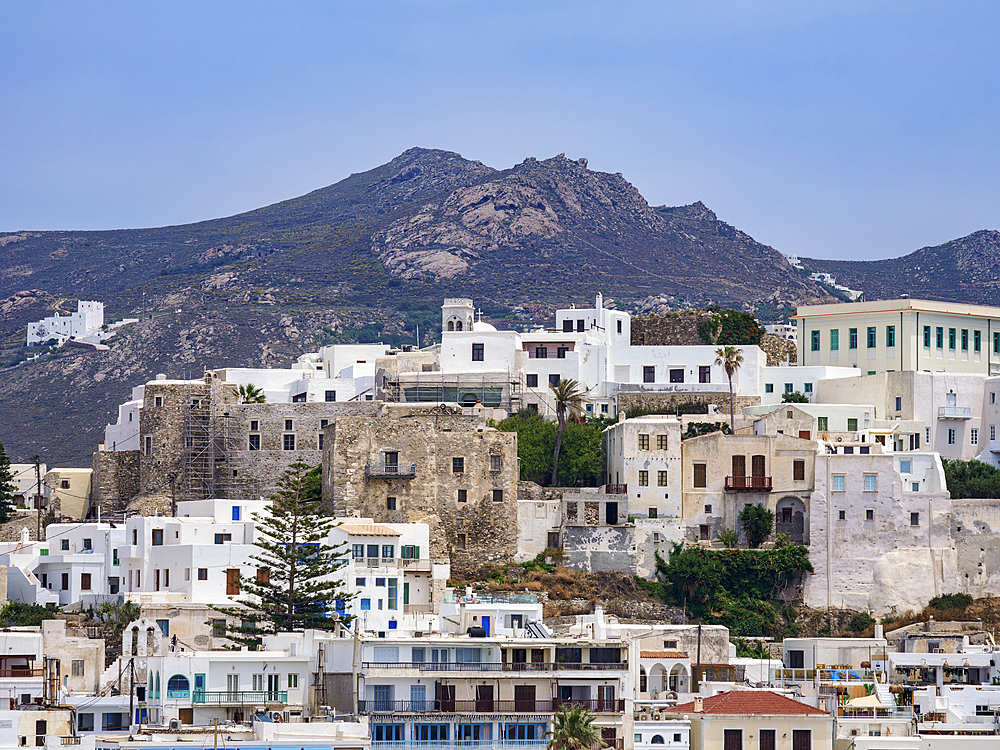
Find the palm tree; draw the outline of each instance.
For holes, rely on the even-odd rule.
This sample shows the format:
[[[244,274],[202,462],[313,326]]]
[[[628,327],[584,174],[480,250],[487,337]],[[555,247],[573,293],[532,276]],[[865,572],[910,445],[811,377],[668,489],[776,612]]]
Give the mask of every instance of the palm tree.
[[[547,750],[589,750],[594,747],[603,748],[607,745],[601,737],[599,730],[593,726],[594,717],[589,710],[582,706],[572,706],[562,705],[553,716],[553,729],[544,735],[550,739],[547,745]]]
[[[743,363],[743,353],[737,346],[727,345],[717,349],[715,364],[723,367],[729,381],[730,401],[730,412],[731,432],[735,435],[734,416],[734,407],[733,378]]]
[[[266,397],[262,389],[249,383],[238,387],[238,394],[242,403],[266,403]]]
[[[570,379],[562,379],[555,385],[550,383],[549,388],[553,392],[555,401],[557,422],[557,432],[554,450],[553,467],[551,481],[552,486],[556,484],[559,457],[563,433],[566,425],[567,411],[574,413],[582,411],[585,391],[581,390],[578,381]]]

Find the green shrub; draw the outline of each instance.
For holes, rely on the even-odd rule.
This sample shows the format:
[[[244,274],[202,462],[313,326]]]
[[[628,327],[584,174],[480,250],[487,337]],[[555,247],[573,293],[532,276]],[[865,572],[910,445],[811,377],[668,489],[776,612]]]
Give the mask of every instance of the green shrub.
[[[752,548],[758,548],[771,533],[774,523],[774,513],[760,504],[751,504],[743,507],[739,514],[738,519],[742,525],[748,544]]]
[[[956,593],[952,594],[947,594],[935,597],[930,600],[929,605],[932,609],[947,610],[964,609],[973,603],[973,598],[969,595],[965,593]]]
[[[736,548],[739,543],[739,533],[732,529],[725,529],[720,533],[718,538],[726,548]]]
[[[861,632],[874,625],[876,621],[868,613],[855,613],[852,617],[848,628],[853,632]]]

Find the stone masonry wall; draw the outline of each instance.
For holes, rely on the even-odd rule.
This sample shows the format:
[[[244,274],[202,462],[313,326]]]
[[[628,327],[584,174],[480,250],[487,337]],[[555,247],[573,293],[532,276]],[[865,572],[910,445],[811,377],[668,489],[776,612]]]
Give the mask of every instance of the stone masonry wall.
[[[323,457],[323,492],[331,511],[347,515],[371,517],[378,523],[426,522],[430,527],[431,558],[450,558],[454,569],[470,569],[484,564],[508,562],[516,556],[518,537],[518,472],[516,435],[488,428],[480,411],[447,406],[383,405],[375,417],[337,416],[327,429]],[[396,476],[368,476],[365,466],[382,464],[386,452],[397,452],[400,471]],[[462,471],[455,471],[454,458],[462,458]],[[491,456],[499,457],[499,470],[495,472]],[[410,467],[415,465],[415,475],[407,479]],[[465,491],[465,501],[460,501],[459,490]]]
[[[652,345],[673,346],[705,345],[697,329],[700,323],[709,321],[712,316],[711,312],[700,310],[688,310],[686,311],[670,312],[658,315],[635,316],[631,317],[631,334],[630,338],[632,346]]]
[[[140,451],[112,451],[98,450],[93,457],[93,476],[92,499],[94,505],[100,506],[105,514],[121,513],[132,498],[139,493],[139,469]]]
[[[635,406],[645,407],[657,411],[664,410],[672,413],[679,405],[696,404],[715,404],[720,415],[728,415],[730,398],[728,393],[696,393],[679,392],[667,393],[651,391],[647,392],[623,392],[619,394],[618,409],[623,411]],[[761,402],[760,396],[740,395],[736,394],[735,413],[741,415],[743,407],[758,406]]]

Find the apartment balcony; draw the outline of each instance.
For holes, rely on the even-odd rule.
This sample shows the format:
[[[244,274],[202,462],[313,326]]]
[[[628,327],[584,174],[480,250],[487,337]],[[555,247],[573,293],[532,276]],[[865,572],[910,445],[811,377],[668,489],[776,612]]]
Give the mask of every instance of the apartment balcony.
[[[938,408],[938,420],[968,420],[972,418],[971,409],[970,407],[947,406],[943,406]]]
[[[406,572],[423,572],[430,573],[432,564],[431,559],[418,559],[398,558],[398,566],[402,568]]]
[[[416,475],[416,464],[397,464],[375,463],[366,463],[365,474],[366,479],[413,479]]]
[[[275,705],[287,705],[288,691],[196,691],[192,695],[192,703],[196,705],[215,706]]]
[[[403,606],[404,614],[434,614],[435,609],[433,604],[404,604]]]
[[[727,476],[725,483],[725,491],[749,491],[770,492],[772,489],[772,476]]]
[[[480,713],[508,714],[527,713],[553,713],[559,711],[561,707],[581,706],[594,713],[625,713],[625,699],[555,699],[533,700],[449,700],[431,699],[422,701],[364,700],[359,701],[359,712],[370,714],[413,713],[455,713],[459,714]]]
[[[839,706],[838,711],[838,717],[845,719],[867,719],[871,720],[888,719],[899,719],[910,721],[913,716],[911,707],[889,706],[856,707],[852,706]]]
[[[11,678],[22,678],[43,677],[43,670],[40,668],[28,668],[30,667],[16,668],[17,667],[9,669],[0,669],[0,679]]]
[[[423,673],[459,672],[464,673],[472,672],[507,673],[540,672],[592,672],[627,671],[630,666],[626,663],[578,663],[520,662],[516,663],[500,662],[363,662],[361,667],[365,670],[413,670]]]

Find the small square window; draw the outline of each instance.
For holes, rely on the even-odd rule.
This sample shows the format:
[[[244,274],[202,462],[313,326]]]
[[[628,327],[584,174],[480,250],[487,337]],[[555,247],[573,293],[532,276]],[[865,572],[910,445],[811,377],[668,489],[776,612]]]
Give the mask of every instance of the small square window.
[[[295,434],[287,434],[283,436],[283,450],[288,451],[295,451]]]
[[[560,374],[550,374],[548,377],[549,385],[553,387],[557,387],[561,379]]]
[[[655,366],[643,366],[643,383],[655,383]],[[671,371],[671,377],[673,377],[673,371]]]
[[[67,537],[61,540],[61,551],[68,551],[70,548],[70,541]]]
[[[649,434],[638,434],[638,449],[648,451],[650,445]]]
[[[846,483],[846,475],[840,474],[836,474],[832,476],[832,487],[833,491],[845,491]]]
[[[805,382],[807,383],[804,383],[804,393],[812,393],[813,391],[813,383],[809,382]]]
[[[864,477],[864,491],[868,492],[872,492],[877,491],[877,475],[873,474],[865,474]]]
[[[493,502],[498,503],[502,503],[504,499],[504,491],[501,489],[492,489],[492,496]]]
[[[260,434],[253,434],[249,436],[249,440],[248,447],[250,451],[260,451]]]
[[[657,509],[654,507],[652,507],[648,509],[648,517],[652,519],[658,518],[657,517]]]
[[[356,587],[365,587],[366,583],[366,579],[363,577],[357,577],[356,580]]]
[[[710,504],[706,504],[704,507],[704,512],[707,514],[711,514],[713,506]]]
[[[452,462],[452,469],[453,473],[464,473],[464,457],[453,457]]]
[[[919,512],[910,512],[910,526],[920,526],[919,519]]]
[[[467,503],[467,489],[459,489],[457,492],[457,501],[460,503]]]
[[[538,374],[526,374],[526,387],[531,388],[538,388]]]
[[[336,402],[336,390],[325,390],[325,402]]]
[[[772,383],[766,383],[765,386],[765,393],[773,393],[774,391],[774,384]]]
[[[669,374],[669,383],[684,383],[684,369],[680,368],[675,369],[670,369]]]
[[[391,496],[386,498],[386,506],[387,510],[396,510],[396,497]]]
[[[866,509],[866,521],[873,521],[874,519],[874,509]]]
[[[640,487],[648,486],[649,481],[648,478],[648,470],[639,470],[638,475],[639,476],[638,483]]]
[[[846,520],[846,512],[845,510],[841,510],[838,512],[838,516],[839,520]]]
[[[657,434],[657,450],[668,450],[668,434]]]
[[[668,486],[668,472],[664,470],[657,471],[657,486],[664,487]]]
[[[250,423],[250,430],[253,431],[258,431],[259,429],[259,421],[257,420],[251,420]]]
[[[502,468],[502,456],[498,455],[490,455],[490,468],[491,472],[500,472]]]
[[[202,581],[208,580],[208,568],[199,568],[197,574],[197,580]]]
[[[480,362],[484,361],[484,343],[472,343],[472,361],[476,361]]]
[[[457,549],[462,550],[466,550],[467,538],[467,533],[457,533]]]
[[[287,431],[291,431],[293,428],[293,420],[291,419],[286,419],[284,422],[284,429]]]
[[[163,397],[161,396],[157,396],[155,397],[154,398],[154,406],[159,407],[163,406]]]

